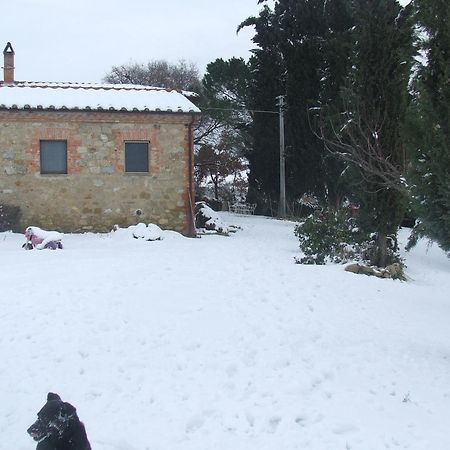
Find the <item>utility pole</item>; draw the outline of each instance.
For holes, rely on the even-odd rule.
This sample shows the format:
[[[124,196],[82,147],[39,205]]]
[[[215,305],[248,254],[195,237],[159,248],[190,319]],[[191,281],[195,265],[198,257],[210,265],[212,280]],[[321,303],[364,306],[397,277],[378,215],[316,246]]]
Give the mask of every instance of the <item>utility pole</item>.
[[[279,121],[280,143],[280,192],[279,207],[278,214],[280,218],[286,218],[286,192],[285,169],[285,153],[284,130],[284,97],[285,96],[281,95],[276,98],[279,100],[278,107],[279,105]]]

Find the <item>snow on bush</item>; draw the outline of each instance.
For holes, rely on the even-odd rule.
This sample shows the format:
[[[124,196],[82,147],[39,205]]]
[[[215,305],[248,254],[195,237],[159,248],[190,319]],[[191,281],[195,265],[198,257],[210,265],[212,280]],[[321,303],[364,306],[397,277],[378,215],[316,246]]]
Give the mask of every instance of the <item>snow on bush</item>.
[[[294,258],[298,264],[346,263],[352,261],[371,263],[377,250],[378,233],[366,233],[359,227],[351,209],[343,208],[336,210],[329,208],[317,209],[309,216],[295,227],[294,233],[299,239],[300,248],[305,255],[301,258]],[[387,249],[389,260],[398,263],[402,262],[398,252],[398,243],[395,235],[389,235],[387,239]]]
[[[346,209],[341,209],[337,211],[330,209],[316,209],[313,213],[295,227],[294,234],[298,237],[301,249],[305,256],[300,259],[296,259],[296,262],[302,264],[324,264],[327,262],[344,263],[354,259],[358,259],[362,252],[361,247],[364,237],[356,225],[354,220]]]
[[[163,231],[158,225],[154,224],[148,224],[147,226],[143,223],[138,223],[132,233],[134,238],[139,239],[143,239],[148,241],[163,240]]]
[[[211,208],[204,202],[196,202],[196,208],[195,224],[197,229],[204,229],[210,231],[215,231],[221,234],[228,234],[230,231],[228,226],[223,223],[218,213]]]

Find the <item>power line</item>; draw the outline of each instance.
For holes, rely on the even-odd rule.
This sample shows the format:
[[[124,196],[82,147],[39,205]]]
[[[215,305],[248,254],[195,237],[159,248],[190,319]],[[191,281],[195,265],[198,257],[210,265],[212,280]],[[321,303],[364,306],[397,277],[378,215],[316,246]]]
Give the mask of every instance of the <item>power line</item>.
[[[277,97],[279,109],[279,111],[259,110],[226,108],[204,108],[205,111],[215,111],[247,112],[254,113],[275,114],[279,116],[280,145],[280,192],[279,213],[279,217],[283,218],[286,217],[286,192],[285,169],[285,147],[284,124],[285,95],[281,95]]]

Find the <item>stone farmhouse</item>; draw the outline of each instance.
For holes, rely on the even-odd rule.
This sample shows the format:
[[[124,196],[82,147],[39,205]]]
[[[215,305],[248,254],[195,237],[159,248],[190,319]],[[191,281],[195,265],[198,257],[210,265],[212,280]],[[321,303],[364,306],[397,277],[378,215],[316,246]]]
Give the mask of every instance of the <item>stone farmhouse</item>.
[[[31,225],[67,232],[94,231],[108,231],[116,224],[123,227],[141,222],[157,224],[165,229],[172,229],[189,236],[195,235],[193,215],[194,198],[193,163],[193,128],[200,116],[200,111],[182,92],[145,86],[26,82],[14,80],[14,50],[9,42],[4,50],[4,81],[0,83],[0,204],[15,205],[21,208],[21,228]]]

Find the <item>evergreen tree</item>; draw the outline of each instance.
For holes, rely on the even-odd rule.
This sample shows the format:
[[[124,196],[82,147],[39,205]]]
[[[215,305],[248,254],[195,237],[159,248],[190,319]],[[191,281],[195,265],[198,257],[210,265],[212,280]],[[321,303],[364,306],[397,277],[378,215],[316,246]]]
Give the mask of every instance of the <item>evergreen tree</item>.
[[[287,106],[285,125],[287,196],[291,201],[297,200],[305,193],[314,194],[335,203],[337,179],[339,174],[325,152],[323,143],[311,126],[309,108],[325,104],[329,106],[338,100],[338,91],[346,75],[349,58],[348,31],[351,27],[351,17],[347,2],[343,0],[278,0],[273,10],[265,6],[258,17],[252,17],[243,22],[241,26],[254,26],[256,33],[253,40],[258,46],[251,61],[253,84],[251,94],[254,109],[274,110],[277,96],[285,93]],[[276,202],[279,190],[279,141],[278,118],[274,116],[255,115],[252,131],[254,142],[254,151],[249,155],[250,167],[250,184],[263,195]]]
[[[411,148],[414,156],[414,162],[411,174],[416,211],[421,221],[419,231],[433,239],[446,251],[450,253],[450,3],[446,0],[417,0],[415,4],[422,37],[422,48],[426,56],[426,63],[420,68],[416,82],[416,91],[410,114],[410,126],[407,131]]]
[[[339,93],[349,69],[350,43],[350,30],[353,24],[352,14],[348,1],[340,0],[282,0],[275,6],[275,14],[278,18],[279,41],[286,66],[287,120],[287,134],[288,150],[287,155],[288,177],[288,187],[291,197],[298,198],[304,193],[311,193],[333,205],[338,204],[340,195],[338,185],[341,169],[325,150],[323,141],[319,137],[311,118],[311,111],[318,107],[332,114],[339,109]]]
[[[232,58],[226,61],[220,58],[208,64],[203,80],[204,89],[209,98],[213,98],[222,101],[224,107],[239,109],[246,109],[248,106],[248,91],[250,75],[250,69],[246,62],[241,58]]]
[[[354,21],[352,3],[347,0],[335,0],[327,3],[324,13],[327,24],[322,52],[323,62],[321,73],[321,89],[319,105],[321,118],[326,117],[328,121],[334,122],[339,116],[343,108],[341,92],[346,82],[351,66],[351,56],[354,44],[352,32]],[[332,153],[326,151],[323,160],[326,195],[329,206],[336,211],[342,206],[343,198],[349,194],[348,169],[344,163]],[[320,134],[321,125],[313,125],[314,132]],[[313,112],[310,111],[310,119],[314,119]]]
[[[208,65],[202,81],[203,85],[201,107],[203,114],[202,124],[197,131],[196,143],[203,145],[209,145],[217,143],[220,139],[223,132],[226,132],[227,140],[234,138],[234,146],[242,154],[249,144],[248,128],[251,121],[251,116],[248,111],[248,96],[250,80],[250,70],[248,64],[241,58],[232,58],[228,60],[218,59]]]
[[[265,4],[258,17],[251,17],[247,19],[239,26],[238,30],[245,26],[255,26],[255,35],[252,41],[257,45],[249,62],[251,74],[249,90],[249,108],[254,111],[276,111],[277,97],[285,92],[284,83],[284,63],[280,52],[278,39],[274,27],[273,11]],[[277,114],[257,112],[259,113],[252,113],[253,119],[250,131],[252,143],[245,155],[249,162],[249,184],[248,201],[258,204],[258,212],[266,214],[274,214],[277,210],[277,200],[279,196],[279,123]]]
[[[372,263],[382,267],[390,263],[389,236],[396,237],[398,228],[403,218],[406,205],[406,192],[403,176],[406,166],[404,147],[401,132],[408,100],[408,85],[412,55],[412,28],[410,19],[411,7],[403,8],[394,0],[354,0],[355,27],[354,32],[355,48],[349,86],[343,91],[347,109],[343,115],[344,120],[338,134],[335,147],[344,159],[350,162],[355,180],[352,197],[360,204],[359,221],[364,230],[377,233],[377,239],[372,257]]]
[[[250,78],[250,70],[248,64],[241,58],[232,58],[228,60],[217,59],[209,64],[202,81],[203,85],[201,101],[202,119],[196,130],[195,137],[196,148],[195,169],[197,185],[197,193],[201,192],[206,183],[214,186],[214,199],[220,201],[234,202],[242,198],[242,192],[247,186],[246,178],[241,175],[247,168],[244,156],[250,144],[249,127],[251,116],[248,110],[248,97]]]

